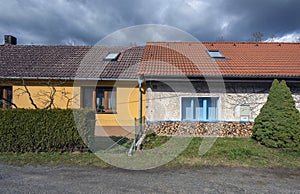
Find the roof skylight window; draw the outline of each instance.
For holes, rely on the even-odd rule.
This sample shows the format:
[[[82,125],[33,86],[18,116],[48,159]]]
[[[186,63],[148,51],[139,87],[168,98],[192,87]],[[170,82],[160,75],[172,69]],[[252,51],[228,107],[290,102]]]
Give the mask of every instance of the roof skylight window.
[[[218,50],[208,50],[207,52],[211,58],[216,59],[225,59],[224,55]]]
[[[120,52],[111,52],[109,53],[108,53],[104,59],[106,61],[116,61],[120,54]]]

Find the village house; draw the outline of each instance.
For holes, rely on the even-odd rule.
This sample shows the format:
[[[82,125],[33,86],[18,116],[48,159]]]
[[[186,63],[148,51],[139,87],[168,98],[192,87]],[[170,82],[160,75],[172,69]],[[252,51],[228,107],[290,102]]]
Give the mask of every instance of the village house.
[[[300,43],[243,43],[225,42],[207,43],[175,42],[153,42],[146,45],[138,74],[144,74],[147,83],[146,90],[146,116],[149,128],[155,129],[161,135],[195,135],[250,136],[253,123],[267,99],[269,90],[274,79],[285,80],[291,89],[298,111],[300,108]],[[213,132],[208,132],[210,128]]]
[[[143,54],[143,47],[124,47],[84,46],[47,46],[25,45],[16,45],[16,39],[11,36],[5,36],[5,44],[0,46],[0,108],[71,108],[75,109],[80,108],[94,108],[96,116],[96,126],[95,135],[124,136],[129,133],[133,134],[134,120],[139,117],[139,85],[137,81],[137,66]]]
[[[195,130],[199,127],[199,123],[204,123],[206,128],[209,123],[232,123],[236,126],[244,126],[251,130],[251,125],[267,99],[269,89],[274,79],[285,80],[292,91],[298,110],[300,110],[300,43],[267,43],[221,42],[211,43],[189,42],[149,42],[145,46],[123,47],[87,46],[49,46],[17,45],[16,39],[12,36],[6,36],[4,45],[0,45],[0,108],[91,108],[95,110],[97,122],[96,135],[123,136],[134,133],[135,118],[146,117],[146,129],[153,129],[158,130],[160,134],[174,135],[178,134],[191,135],[199,135]],[[190,123],[189,128],[194,127],[192,131],[187,131],[186,124],[184,129],[180,129],[180,123]],[[176,128],[173,132],[166,131],[171,128]]]

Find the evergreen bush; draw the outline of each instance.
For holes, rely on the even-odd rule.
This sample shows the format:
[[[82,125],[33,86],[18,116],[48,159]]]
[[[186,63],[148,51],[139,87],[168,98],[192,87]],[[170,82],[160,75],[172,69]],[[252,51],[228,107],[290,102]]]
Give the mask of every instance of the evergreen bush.
[[[269,94],[267,101],[262,108],[259,115],[256,117],[255,122],[253,129],[253,133],[252,137],[262,144],[268,147],[277,148],[285,148],[299,150],[300,146],[300,115],[299,111],[295,108],[295,103],[290,90],[285,81],[278,82],[278,80],[274,80],[270,89]]]

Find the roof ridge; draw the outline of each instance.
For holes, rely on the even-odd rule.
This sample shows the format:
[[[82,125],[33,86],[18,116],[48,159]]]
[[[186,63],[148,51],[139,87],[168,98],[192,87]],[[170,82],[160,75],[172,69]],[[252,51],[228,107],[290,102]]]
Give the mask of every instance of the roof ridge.
[[[222,42],[210,41],[200,42],[202,41],[197,42],[193,42],[183,41],[184,42],[177,41],[171,42],[173,41],[166,42],[168,41],[161,41],[163,42],[157,41],[149,41],[151,42],[147,42],[147,44],[160,43],[167,44],[165,43],[180,44],[193,44],[197,43],[208,44],[300,44],[300,42],[255,42],[239,41],[226,41]]]
[[[41,47],[48,48],[46,47],[51,48],[91,48],[89,49],[96,48],[100,48],[98,47],[107,48],[118,48],[124,50],[126,50],[134,48],[143,48],[146,46],[113,46],[97,45],[93,46],[81,45],[71,46],[73,45],[0,45],[0,47],[7,47],[24,48],[28,47],[35,48],[43,48]]]
[[[241,41],[233,42],[235,41],[232,41],[228,42],[201,42],[204,44],[212,44],[210,43],[217,44],[300,44],[300,42],[245,42]]]

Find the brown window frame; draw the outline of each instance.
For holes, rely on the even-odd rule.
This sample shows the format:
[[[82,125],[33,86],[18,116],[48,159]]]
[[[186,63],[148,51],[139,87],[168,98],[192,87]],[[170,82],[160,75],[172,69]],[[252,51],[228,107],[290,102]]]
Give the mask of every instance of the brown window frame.
[[[8,109],[12,107],[11,103],[12,101],[12,87],[10,86],[0,86],[0,100],[2,101],[0,105],[0,109]],[[10,97],[8,96],[9,94],[10,91]],[[3,100],[4,99],[6,100]]]
[[[112,114],[116,113],[116,90],[112,87],[96,87],[94,98],[96,112],[100,114],[107,113]],[[103,98],[103,102],[99,102],[102,101],[101,98]],[[109,99],[109,94],[111,95],[110,97]]]
[[[94,88],[90,87],[83,87],[82,94],[83,94],[82,103],[82,108],[91,108],[96,111],[97,114],[116,114],[117,107],[116,103],[117,99],[116,89],[112,87],[98,87]],[[109,93],[110,91],[112,96],[113,95],[111,100],[107,99],[109,98]],[[112,108],[110,108],[108,103],[112,103],[110,106],[112,106]]]

